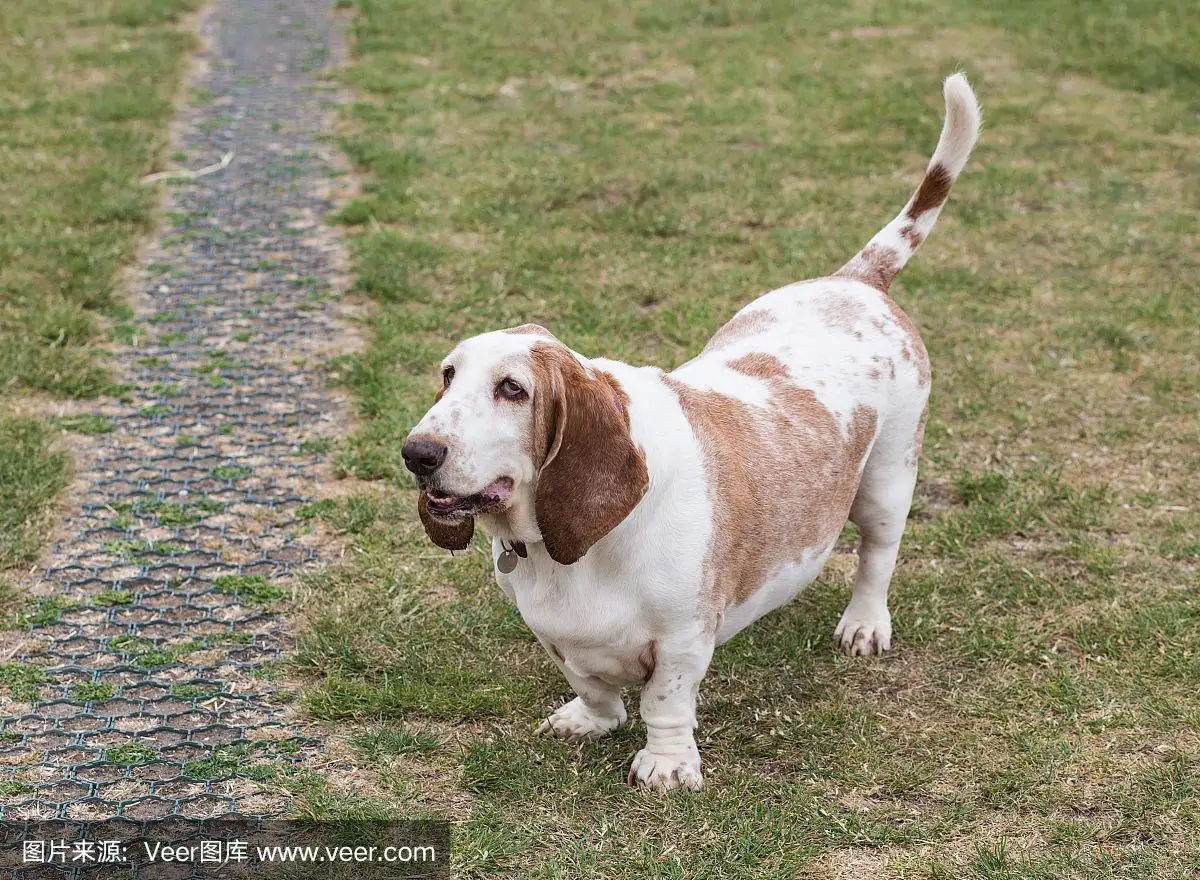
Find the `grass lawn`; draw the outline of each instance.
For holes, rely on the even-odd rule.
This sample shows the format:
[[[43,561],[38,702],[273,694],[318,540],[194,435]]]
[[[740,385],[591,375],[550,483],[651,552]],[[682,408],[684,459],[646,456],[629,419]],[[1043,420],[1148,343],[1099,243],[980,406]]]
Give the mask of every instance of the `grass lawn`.
[[[177,84],[194,37],[176,24],[181,14],[197,5],[195,0],[5,0],[0,6],[0,287],[0,570],[35,559],[48,526],[53,498],[69,479],[69,457],[52,447],[56,428],[29,415],[46,412],[51,398],[88,398],[113,390],[99,348],[111,337],[129,341],[131,313],[119,297],[117,271],[132,258],[138,239],[153,223],[158,190],[138,183],[162,157]]]
[[[348,562],[309,583],[314,597],[296,664],[310,677],[307,710],[344,728],[360,770],[311,814],[409,812],[457,819],[455,856],[461,877],[617,877],[1194,878],[1200,870],[1200,453],[1200,111],[1200,16],[1183,0],[1006,4],[989,13],[972,3],[581,2],[355,0],[354,105],[346,111],[345,150],[367,173],[362,193],[339,212],[353,236],[358,288],[377,300],[369,349],[334,366],[356,396],[365,423],[339,455],[350,474],[384,481],[316,511],[344,536]],[[922,330],[934,364],[934,393],[919,494],[893,588],[897,646],[884,659],[843,659],[830,646],[854,563],[850,539],[810,594],[722,647],[702,688],[699,733],[707,790],[661,797],[625,787],[625,767],[644,737],[637,723],[600,744],[579,747],[535,738],[531,730],[570,690],[492,582],[483,543],[454,559],[425,540],[399,457],[400,439],[433,398],[439,358],[464,335],[537,320],[577,350],[670,367],[687,360],[735,309],[768,288],[835,270],[906,202],[941,128],[941,77],[960,67],[969,73],[985,110],[985,132],[932,237],[892,290]]]

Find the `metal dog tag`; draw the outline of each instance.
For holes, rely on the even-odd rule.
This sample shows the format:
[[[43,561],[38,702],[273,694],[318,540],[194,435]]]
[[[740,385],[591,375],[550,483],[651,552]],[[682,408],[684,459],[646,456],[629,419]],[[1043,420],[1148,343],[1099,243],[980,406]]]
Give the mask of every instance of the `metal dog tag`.
[[[518,555],[513,549],[504,549],[496,561],[496,567],[501,573],[508,574],[515,570],[518,563]]]

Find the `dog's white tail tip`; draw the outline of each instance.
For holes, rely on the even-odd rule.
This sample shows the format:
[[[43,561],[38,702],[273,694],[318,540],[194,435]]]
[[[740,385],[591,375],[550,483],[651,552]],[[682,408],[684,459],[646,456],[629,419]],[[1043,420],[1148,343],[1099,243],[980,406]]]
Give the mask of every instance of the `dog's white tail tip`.
[[[930,167],[940,163],[948,171],[951,178],[956,178],[963,169],[978,138],[981,126],[981,114],[979,104],[965,74],[958,71],[945,79],[943,89],[946,112],[943,128],[936,150],[929,163]]]

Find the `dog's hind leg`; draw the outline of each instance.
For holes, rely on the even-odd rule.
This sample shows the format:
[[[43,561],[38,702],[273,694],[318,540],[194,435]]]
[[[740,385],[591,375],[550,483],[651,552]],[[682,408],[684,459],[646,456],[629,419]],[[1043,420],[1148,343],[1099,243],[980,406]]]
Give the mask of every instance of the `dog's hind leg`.
[[[868,458],[850,513],[850,519],[860,531],[859,558],[851,599],[835,630],[834,637],[840,648],[850,655],[880,654],[890,649],[892,630],[891,617],[888,607],[888,594],[916,482],[917,465],[924,425],[923,415],[917,424],[890,425],[878,439]]]

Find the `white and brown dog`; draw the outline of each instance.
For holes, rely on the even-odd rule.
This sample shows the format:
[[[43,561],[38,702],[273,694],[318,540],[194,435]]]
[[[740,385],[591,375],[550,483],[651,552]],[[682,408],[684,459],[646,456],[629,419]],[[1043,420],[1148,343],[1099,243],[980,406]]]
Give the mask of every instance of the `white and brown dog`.
[[[945,81],[946,123],[924,177],[905,209],[835,275],[778,289],[750,303],[717,332],[700,355],[672,372],[579,355],[537,324],[487,333],[462,341],[442,362],[443,389],[403,446],[403,458],[420,485],[419,515],[434,543],[451,550],[467,547],[477,518],[490,535],[497,581],[579,696],[552,713],[538,731],[574,740],[601,737],[627,721],[620,688],[642,683],[641,714],[647,728],[647,744],[635,757],[628,776],[653,789],[702,786],[701,764],[695,740],[697,692],[715,648],[763,615],[789,601],[820,574],[847,519],[859,526],[861,540],[852,596],[833,637],[851,655],[888,651],[893,631],[886,599],[913,493],[930,389],[930,367],[918,330],[887,294],[889,285],[931,229],[977,138],[981,116],[967,79],[958,73]]]

